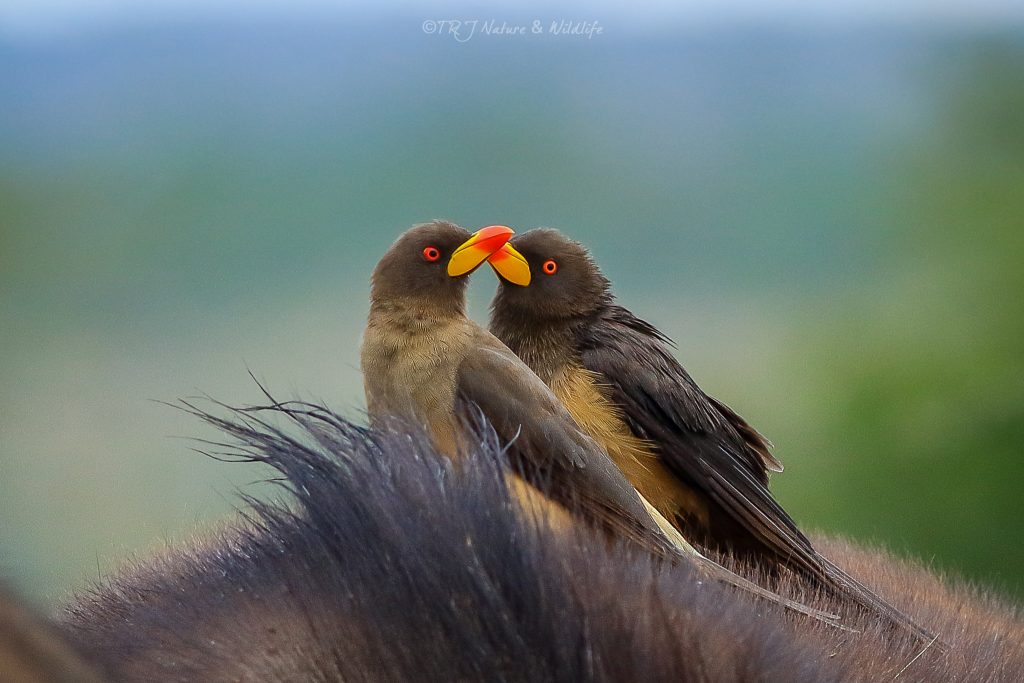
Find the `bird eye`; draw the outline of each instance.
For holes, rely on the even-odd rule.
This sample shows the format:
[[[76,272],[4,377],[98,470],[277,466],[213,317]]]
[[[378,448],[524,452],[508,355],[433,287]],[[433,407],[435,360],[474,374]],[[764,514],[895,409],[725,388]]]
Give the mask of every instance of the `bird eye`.
[[[552,259],[548,259],[543,263],[542,268],[543,272],[549,275],[554,275],[557,271],[557,265],[556,261]]]
[[[426,261],[431,262],[436,262],[440,257],[440,253],[439,249],[433,246],[429,246],[423,249],[423,256]]]

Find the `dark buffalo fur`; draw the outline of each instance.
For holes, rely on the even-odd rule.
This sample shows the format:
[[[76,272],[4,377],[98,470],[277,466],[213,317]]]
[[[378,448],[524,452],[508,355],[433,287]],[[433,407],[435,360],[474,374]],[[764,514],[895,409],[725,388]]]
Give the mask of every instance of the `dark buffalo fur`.
[[[98,683],[102,678],[64,640],[62,635],[56,627],[31,612],[6,590],[0,590],[0,680],[4,683]]]
[[[772,577],[782,593],[846,615],[859,633],[844,632],[696,579],[685,566],[667,566],[627,546],[613,546],[585,529],[556,532],[527,521],[508,498],[500,466],[502,445],[487,431],[457,470],[431,450],[426,439],[406,432],[370,432],[314,405],[280,404],[260,410],[232,411],[224,418],[207,417],[231,436],[236,454],[274,466],[295,501],[289,504],[250,503],[252,513],[203,542],[139,563],[68,607],[65,630],[94,663],[116,680],[159,681],[595,680],[606,681],[1009,681],[1024,680],[1023,628],[1018,613],[972,589],[945,583],[929,572],[883,555],[831,543],[825,549],[846,569],[943,637],[949,649],[927,648],[846,605],[815,595],[794,577]]]

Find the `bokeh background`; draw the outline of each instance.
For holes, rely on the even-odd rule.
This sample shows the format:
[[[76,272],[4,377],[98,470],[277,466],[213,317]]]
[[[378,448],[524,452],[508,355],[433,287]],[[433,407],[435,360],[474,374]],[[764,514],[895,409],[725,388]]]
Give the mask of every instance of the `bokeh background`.
[[[816,3],[781,0],[718,3],[549,6],[388,3],[75,0],[8,0],[0,5],[0,574],[38,603],[52,605],[127,559],[202,530],[238,505],[236,488],[259,492],[264,472],[252,465],[220,464],[191,452],[187,436],[210,436],[201,424],[157,402],[204,392],[234,404],[260,400],[247,367],[279,395],[317,399],[356,417],[363,404],[357,354],[372,265],[397,234],[413,223],[442,216],[466,225],[556,226],[590,245],[625,304],[676,339],[679,356],[705,389],[729,403],[772,438],[788,470],[772,480],[777,495],[803,526],[887,546],[1017,596],[1024,595],[1024,452],[1024,4],[994,1]],[[424,31],[425,20],[598,21],[601,35],[451,36]],[[482,322],[495,281],[482,271],[472,285],[472,312]]]

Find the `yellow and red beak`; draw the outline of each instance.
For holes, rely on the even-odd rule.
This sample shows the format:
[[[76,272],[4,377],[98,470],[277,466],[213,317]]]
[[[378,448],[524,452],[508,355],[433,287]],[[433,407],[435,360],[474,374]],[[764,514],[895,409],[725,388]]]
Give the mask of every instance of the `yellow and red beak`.
[[[512,229],[505,226],[495,225],[483,228],[477,231],[465,242],[458,247],[453,253],[447,267],[448,275],[454,277],[463,275],[471,272],[489,258],[504,247],[514,233]]]
[[[489,258],[488,262],[500,277],[513,284],[524,286],[529,286],[531,279],[531,272],[527,260],[507,242],[503,247]]]

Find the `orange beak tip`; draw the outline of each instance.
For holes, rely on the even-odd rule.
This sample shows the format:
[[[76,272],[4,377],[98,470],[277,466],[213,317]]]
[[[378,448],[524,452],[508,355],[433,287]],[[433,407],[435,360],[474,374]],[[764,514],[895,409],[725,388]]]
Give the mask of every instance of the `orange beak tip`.
[[[488,263],[501,278],[510,283],[521,286],[528,286],[531,281],[531,272],[527,260],[510,244],[506,243],[501,249],[489,257]]]
[[[447,267],[448,276],[456,277],[470,273],[495,253],[502,249],[515,232],[506,226],[495,225],[483,228],[477,231],[453,252]]]

